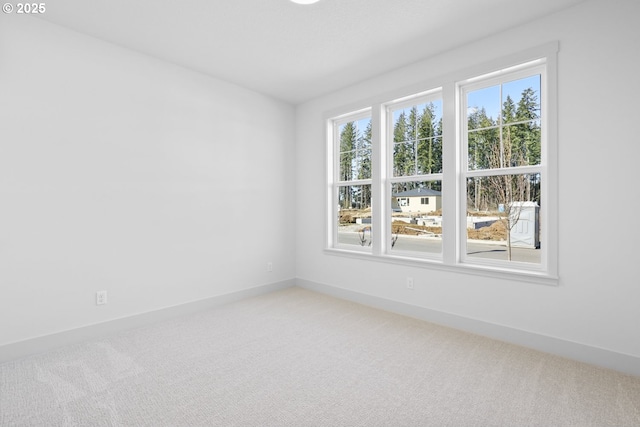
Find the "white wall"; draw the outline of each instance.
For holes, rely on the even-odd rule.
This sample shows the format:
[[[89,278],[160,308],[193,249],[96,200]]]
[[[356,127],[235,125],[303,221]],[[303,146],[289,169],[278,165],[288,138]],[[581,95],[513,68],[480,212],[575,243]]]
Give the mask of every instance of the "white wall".
[[[32,17],[1,14],[0,19],[0,345],[293,278],[295,271],[293,213],[283,215],[292,204],[294,108],[256,93],[67,30]],[[106,306],[95,306],[95,291],[108,290],[109,302]],[[274,271],[267,274],[266,262],[273,261]]]
[[[640,92],[638,53],[640,2],[633,0],[608,1],[596,0],[403,68],[304,104],[297,108],[297,198],[298,212],[297,277],[303,280],[463,317],[640,358],[640,289],[637,268],[640,231],[635,225],[638,205],[637,168],[640,151],[636,119]],[[559,253],[560,283],[558,287],[496,279],[340,257],[324,254],[324,162],[325,150],[323,114],[347,106],[361,107],[360,101],[513,53],[559,39],[559,192],[560,196]],[[612,206],[589,212],[589,202],[597,194],[606,194]],[[415,291],[407,290],[404,285],[405,276],[414,277]]]

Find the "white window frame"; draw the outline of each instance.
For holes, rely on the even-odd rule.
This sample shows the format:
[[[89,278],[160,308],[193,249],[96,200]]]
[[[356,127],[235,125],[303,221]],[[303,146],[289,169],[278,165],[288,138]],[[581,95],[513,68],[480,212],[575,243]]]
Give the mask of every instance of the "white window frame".
[[[558,41],[542,45],[438,78],[383,94],[378,94],[349,106],[326,113],[327,167],[327,223],[325,253],[370,260],[509,280],[549,285],[559,285],[558,258],[558,171],[557,108],[557,63]],[[462,91],[485,79],[523,70],[530,75],[531,66],[542,70],[540,99],[541,107],[542,152],[540,165],[517,168],[519,173],[540,173],[542,178],[540,214],[544,222],[541,232],[542,250],[540,264],[470,259],[466,255],[466,178],[480,172],[466,170],[466,149],[463,145],[467,125],[465,99]],[[392,177],[392,140],[389,136],[392,125],[387,109],[403,102],[413,104],[420,97],[429,96],[441,90],[443,105],[443,172],[440,179],[442,183],[443,232],[442,255],[437,257],[390,253],[391,179],[403,181],[413,177]],[[387,236],[383,239],[373,239],[372,247],[366,250],[350,245],[337,245],[337,216],[335,211],[337,192],[334,122],[353,120],[356,114],[371,115],[372,125],[372,178],[365,183],[371,184],[372,200],[372,236]]]
[[[327,198],[329,201],[327,215],[328,219],[327,224],[328,230],[328,247],[339,249],[349,250],[367,253],[371,253],[371,246],[362,246],[342,244],[338,242],[338,224],[336,207],[338,206],[338,188],[344,186],[371,185],[373,191],[373,178],[347,181],[341,181],[339,176],[340,172],[340,145],[339,127],[343,124],[353,121],[357,121],[366,118],[371,117],[371,108],[365,108],[360,110],[349,113],[333,118],[327,122],[327,131],[330,136],[329,149],[327,153],[327,162],[332,165],[330,169],[331,176],[328,181],[328,193]]]
[[[467,178],[503,175],[526,174],[541,174],[541,198],[540,217],[546,218],[548,204],[546,190],[547,186],[546,165],[545,156],[547,152],[547,137],[546,133],[547,125],[546,91],[547,77],[545,60],[539,59],[518,66],[463,81],[457,83],[457,90],[459,94],[459,106],[458,110],[460,127],[458,139],[460,156],[460,169],[459,188],[460,206],[466,206],[466,190]],[[541,76],[540,93],[546,95],[540,98],[541,117],[539,118],[541,125],[541,150],[542,156],[540,165],[508,167],[485,170],[468,170],[468,158],[467,93],[476,90],[531,76],[537,74]],[[547,251],[545,245],[549,238],[546,227],[542,227],[542,236],[541,260],[539,264],[513,261],[492,260],[472,257],[468,256],[466,250],[460,250],[460,262],[464,264],[512,269],[516,268],[520,270],[533,272],[546,271],[548,260],[546,256]],[[465,233],[460,232],[458,244],[461,249],[466,248],[467,240]],[[459,226],[462,231],[466,227],[466,219],[460,214],[459,221]],[[501,122],[500,127],[506,126]]]
[[[393,176],[393,161],[394,145],[393,136],[394,128],[392,111],[409,107],[419,104],[442,100],[444,105],[442,89],[439,87],[400,99],[383,104],[384,118],[386,122],[385,143],[385,164],[383,168],[384,172],[381,180],[384,185],[383,197],[385,207],[382,213],[383,217],[383,234],[385,238],[379,250],[390,257],[401,258],[434,260],[438,262],[442,260],[442,252],[436,253],[405,252],[392,249],[390,242],[392,238],[391,227],[392,210],[391,201],[392,193],[391,188],[393,183],[428,181],[439,181],[443,183],[443,173],[438,173],[402,176]],[[407,198],[407,206],[411,199]],[[444,139],[443,134],[439,138]]]

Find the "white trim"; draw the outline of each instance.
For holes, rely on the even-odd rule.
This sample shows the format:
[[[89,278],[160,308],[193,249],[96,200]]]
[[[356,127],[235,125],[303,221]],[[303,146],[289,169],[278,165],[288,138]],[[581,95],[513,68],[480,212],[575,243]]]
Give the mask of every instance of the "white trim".
[[[630,355],[550,336],[467,317],[401,302],[361,293],[329,285],[298,278],[295,285],[303,288],[342,299],[430,322],[479,335],[533,349],[558,356],[605,368],[614,370],[631,375],[640,376],[640,358]]]
[[[249,288],[238,291],[160,309],[77,328],[15,342],[0,346],[0,363],[6,362],[31,355],[46,352],[67,345],[75,344],[88,340],[93,340],[127,330],[141,327],[169,319],[191,314],[223,305],[295,286],[295,278],[282,281]]]
[[[538,165],[533,165],[529,166],[521,166],[504,168],[486,169],[480,169],[472,170],[465,172],[463,178],[495,176],[506,175],[540,174],[542,173],[543,167]]]
[[[336,181],[334,185],[337,189],[337,187],[354,186],[370,185],[372,184],[371,179],[355,179],[351,181]]]
[[[428,103],[441,100],[442,98],[442,87],[437,87],[417,94],[390,101],[383,104],[387,112],[408,108],[417,104]],[[393,129],[387,130],[392,133]]]
[[[559,275],[559,197],[558,130],[558,92],[557,81],[558,77],[557,60],[558,47],[556,43],[554,50],[546,55],[547,71],[541,81],[541,89],[547,96],[541,99],[541,111],[546,112],[546,125],[542,127],[542,138],[547,140],[546,150],[542,152],[541,163],[543,167],[542,172],[541,192],[546,198],[546,205],[541,206],[540,215],[544,218],[545,224],[542,228],[542,236],[546,249],[546,257],[543,262],[549,274]]]
[[[368,261],[404,265],[410,267],[434,269],[447,272],[487,277],[504,280],[511,282],[524,282],[550,286],[558,286],[560,283],[560,277],[549,275],[545,272],[532,269],[528,270],[522,269],[510,269],[501,265],[497,266],[482,264],[467,263],[463,264],[444,264],[441,257],[435,258],[420,257],[416,256],[410,257],[397,254],[389,254],[382,256],[375,255],[368,251],[359,250],[360,246],[350,245],[340,245],[342,246],[331,248],[325,248],[324,253],[329,255],[353,258]]]
[[[356,121],[368,117],[371,113],[371,107],[367,107],[351,112],[342,114],[335,117],[331,117],[330,119],[333,123],[335,127],[352,121]]]
[[[371,160],[372,172],[371,176],[372,180],[371,190],[372,204],[372,221],[371,225],[372,235],[385,236],[385,218],[387,191],[384,186],[378,185],[373,185],[373,182],[384,182],[386,176],[386,172],[383,166],[386,160],[387,152],[382,148],[381,143],[387,124],[384,119],[386,116],[383,106],[379,104],[374,104],[372,108],[371,119],[372,130],[371,143],[372,155]],[[385,239],[373,239],[371,251],[374,254],[380,256],[386,249],[386,243]],[[373,215],[373,212],[380,212],[380,215]]]
[[[390,177],[389,179],[389,183],[414,182],[421,181],[443,181],[444,173],[433,173],[435,174],[415,175],[408,176]]]
[[[528,77],[537,72],[540,74],[544,73],[546,69],[546,58],[542,58],[537,60],[516,65],[518,66],[509,67],[490,72],[482,76],[478,76],[468,79],[462,80],[457,82],[460,87],[464,86],[467,92],[473,91],[501,84],[507,78],[511,80],[515,80]]]

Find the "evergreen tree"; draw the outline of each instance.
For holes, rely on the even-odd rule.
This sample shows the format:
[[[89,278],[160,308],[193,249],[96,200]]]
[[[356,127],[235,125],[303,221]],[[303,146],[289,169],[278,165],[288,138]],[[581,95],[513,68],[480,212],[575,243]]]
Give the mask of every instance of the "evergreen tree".
[[[523,92],[516,111],[517,131],[519,144],[518,151],[523,165],[535,165],[540,164],[541,158],[541,131],[539,123],[539,114],[540,108],[535,91],[531,88],[527,88]],[[537,176],[531,176],[527,181],[526,196],[526,200],[530,201],[535,200],[539,201],[539,182]]]
[[[369,121],[362,137],[358,138],[358,153],[357,157],[358,169],[358,179],[371,179],[371,144],[372,128],[371,121]]]
[[[497,166],[491,164],[491,157],[489,154],[496,146],[499,150],[499,131],[496,126],[497,124],[492,118],[487,116],[485,108],[481,108],[468,116],[468,162],[470,170],[485,169]]]
[[[417,164],[417,155],[418,124],[419,116],[417,106],[412,106],[407,119],[407,138],[406,151],[407,151],[404,165],[403,176],[411,176],[416,174]]]
[[[492,158],[491,153],[500,147],[498,124],[491,117],[487,116],[485,108],[482,108],[470,114],[468,118],[468,166],[470,170],[487,169],[497,166],[492,164]],[[473,178],[468,185],[468,198],[475,210],[485,210],[489,207],[491,198],[490,189],[484,187],[482,179],[477,178]]]
[[[421,115],[420,115],[417,127],[417,135],[418,139],[417,144],[417,151],[418,173],[423,174],[430,174],[440,172],[436,170],[436,153],[434,150],[434,140],[435,132],[433,120],[434,119],[433,104],[428,104],[424,109]]]
[[[403,111],[399,116],[394,126],[394,147],[393,160],[394,176],[406,176],[407,163],[411,162],[412,158],[411,151],[409,147],[410,143],[408,143],[408,128],[406,115]]]
[[[433,158],[434,158],[433,169],[433,173],[443,173],[443,165],[442,161],[443,157],[442,153],[443,153],[442,125],[442,118],[440,118],[435,126],[434,135],[432,146]],[[442,191],[441,181],[433,184],[432,188],[438,191]]]
[[[443,150],[442,127],[442,118],[440,118],[437,123],[435,127],[433,148],[434,158],[434,173],[441,173],[443,170]]]
[[[348,122],[343,127],[340,134],[340,152],[339,179],[342,181],[351,181],[353,178],[353,165],[358,135],[357,128],[355,122]],[[340,204],[343,209],[351,208],[352,202],[352,195],[350,191],[347,191],[340,194]]]
[[[502,125],[506,125],[515,121],[516,121],[516,109],[515,104],[512,98],[511,98],[509,94],[503,104],[501,115]]]
[[[496,162],[493,162],[499,167],[510,167],[517,166],[522,164],[519,154],[518,145],[519,147],[518,136],[513,125],[509,125],[515,121],[516,121],[516,111],[515,104],[512,98],[508,95],[503,105],[503,108],[501,113],[502,125],[502,136],[500,143],[499,155]]]
[[[369,121],[362,137],[358,139],[359,144],[358,155],[358,179],[371,179],[371,146],[372,128],[371,121]],[[362,187],[360,195],[360,203],[362,208],[369,207],[371,206],[371,187],[366,185]]]
[[[516,114],[516,120],[519,122],[525,122],[520,125],[520,130],[522,141],[523,158],[525,159],[527,165],[535,165],[540,163],[541,151],[541,132],[538,120],[540,108],[535,91],[531,88],[527,88],[522,93],[522,97],[518,104]]]

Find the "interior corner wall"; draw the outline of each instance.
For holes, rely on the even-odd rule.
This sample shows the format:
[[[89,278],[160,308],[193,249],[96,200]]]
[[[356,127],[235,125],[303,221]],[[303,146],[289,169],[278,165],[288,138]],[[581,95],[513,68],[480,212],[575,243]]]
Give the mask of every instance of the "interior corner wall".
[[[1,14],[0,19],[0,346],[119,318],[293,279],[295,274],[294,232],[291,213],[295,108],[268,97],[63,28],[29,16]],[[108,304],[96,306],[96,294],[100,290],[108,290]],[[273,272],[267,272],[267,262],[273,263]]]
[[[636,255],[640,235],[637,218],[637,164],[640,153],[636,128],[637,105],[640,92],[637,56],[640,31],[635,19],[640,15],[640,2],[629,0],[615,1],[591,0],[560,12],[380,76],[306,103],[297,107],[297,200],[298,212],[297,275],[299,279],[335,288],[342,292],[357,293],[522,331],[634,357],[640,361],[640,340],[638,335],[640,290]],[[325,134],[323,117],[326,113],[349,106],[363,107],[362,101],[454,72],[555,40],[559,42],[558,66],[559,136],[559,287],[506,280],[329,255],[324,252],[325,199]],[[404,285],[406,276],[414,277],[414,290],[408,290]]]

